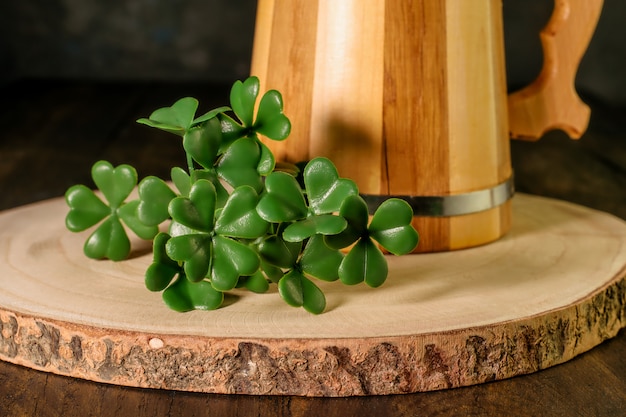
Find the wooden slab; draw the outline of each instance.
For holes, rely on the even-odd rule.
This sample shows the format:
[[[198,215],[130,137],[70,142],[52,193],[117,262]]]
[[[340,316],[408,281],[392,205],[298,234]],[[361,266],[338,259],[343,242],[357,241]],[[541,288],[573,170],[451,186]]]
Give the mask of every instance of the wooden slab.
[[[457,387],[497,380],[531,372],[562,363],[617,334],[626,322],[626,224],[613,216],[565,202],[518,194],[513,201],[514,223],[510,233],[494,244],[460,251],[390,258],[390,277],[383,287],[373,290],[363,286],[346,287],[338,283],[322,283],[328,299],[328,311],[318,317],[285,305],[275,293],[256,295],[235,292],[229,305],[213,312],[174,313],[164,306],[159,295],[143,288],[143,271],[152,259],[148,244],[138,250],[133,259],[121,263],[88,260],[80,253],[84,235],[65,232],[63,220],[66,210],[63,200],[57,199],[0,213],[0,359],[53,373],[121,385],[218,393],[338,396],[395,394]]]

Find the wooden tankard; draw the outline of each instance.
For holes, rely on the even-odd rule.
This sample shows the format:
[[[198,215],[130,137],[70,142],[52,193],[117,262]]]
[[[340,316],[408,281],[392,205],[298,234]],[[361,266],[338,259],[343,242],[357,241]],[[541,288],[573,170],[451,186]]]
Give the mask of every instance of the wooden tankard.
[[[391,195],[405,199],[414,207],[414,225],[420,234],[419,253],[472,247],[499,239],[510,227],[513,184],[508,137],[538,138],[548,129],[561,128],[574,138],[581,136],[588,122],[589,108],[580,101],[574,89],[575,73],[598,20],[603,0],[556,0],[552,18],[541,34],[545,63],[539,78],[526,88],[507,97],[504,58],[501,0],[259,0],[251,74],[258,76],[265,87],[283,92],[286,113],[292,121],[292,135],[286,142],[266,142],[279,160],[298,162],[325,155],[334,161],[341,176],[355,179],[371,210]]]

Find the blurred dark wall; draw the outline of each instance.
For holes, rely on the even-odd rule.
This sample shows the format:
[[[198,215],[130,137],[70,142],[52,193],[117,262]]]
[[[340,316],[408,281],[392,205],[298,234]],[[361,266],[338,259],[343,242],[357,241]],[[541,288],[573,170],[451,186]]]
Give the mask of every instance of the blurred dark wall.
[[[37,0],[11,1],[7,0],[0,3],[0,78],[35,77],[195,80],[240,78],[248,73],[251,53],[255,18],[256,0]]]
[[[248,75],[252,45],[256,0],[26,0],[22,1],[3,1],[0,5],[0,82],[22,77],[118,79],[205,80],[234,80]],[[596,34],[579,70],[577,83],[580,90],[604,100],[626,104],[626,0],[605,0],[604,10]],[[505,32],[508,79],[512,89],[531,81],[541,68],[541,47],[536,33],[547,22],[553,6],[553,0],[504,0]]]

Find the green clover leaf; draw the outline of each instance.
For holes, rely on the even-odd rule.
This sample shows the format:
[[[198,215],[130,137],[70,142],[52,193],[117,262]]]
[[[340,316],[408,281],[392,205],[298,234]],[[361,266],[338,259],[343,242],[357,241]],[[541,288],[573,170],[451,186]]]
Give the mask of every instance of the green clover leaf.
[[[256,210],[259,197],[255,190],[249,186],[242,186],[237,188],[232,192],[215,223],[215,232],[220,235],[236,238],[253,239],[263,236],[267,232],[270,224],[260,217]]]
[[[255,130],[262,135],[274,140],[284,140],[289,136],[291,129],[291,125],[289,120],[283,113],[283,101],[282,96],[277,90],[270,90],[264,94],[260,102],[256,120],[254,126]]]
[[[153,255],[153,261],[146,271],[145,278],[145,285],[151,291],[160,291],[164,290],[163,299],[167,306],[176,311],[182,312],[194,310],[212,310],[217,308],[223,303],[223,294],[213,288],[208,281],[201,281],[194,283],[188,280],[185,275],[184,269],[167,255],[166,245],[171,236],[165,233],[160,233],[154,238]],[[170,285],[174,279],[174,283]]]
[[[153,291],[161,291],[168,287],[174,278],[179,274],[183,273],[183,269],[180,264],[169,257],[166,252],[166,242],[170,239],[170,235],[162,232],[155,237],[153,243],[153,261],[145,272],[145,284],[148,290]]]
[[[97,224],[110,214],[110,208],[90,189],[83,185],[74,185],[68,189],[65,195],[66,202],[70,208],[70,210],[65,219],[67,228],[73,232],[81,232]]]
[[[387,277],[388,273],[388,266],[385,257],[378,247],[370,239],[360,239],[345,257],[342,262],[338,271],[341,282],[347,285],[354,285],[364,281],[371,287],[377,287],[383,284]]]
[[[207,233],[211,233],[213,229],[217,198],[215,187],[210,181],[204,179],[200,179],[193,184],[190,190],[189,197],[177,197],[172,200],[169,205],[169,212],[172,218],[179,223],[192,229]]]
[[[185,170],[179,167],[173,167],[171,170],[171,177],[172,181],[178,190],[181,196],[188,196],[191,188],[192,182],[190,177]]]
[[[324,214],[338,212],[346,196],[358,194],[358,189],[355,183],[351,180],[343,178],[339,178],[336,168],[332,162],[326,158],[318,157],[310,161],[306,166],[303,173],[305,186],[309,202],[310,210],[315,214]]]
[[[151,113],[148,119],[142,118],[136,121],[139,123],[182,136],[191,125],[196,111],[198,107],[198,101],[194,98],[186,97],[178,100],[172,106],[168,107],[160,108]]]
[[[293,268],[298,260],[302,246],[302,241],[290,242],[285,241],[282,237],[282,229],[277,234],[271,235],[267,237],[258,243],[258,252],[263,261],[280,268]]]
[[[84,246],[84,252],[88,257],[96,259],[106,258],[117,261],[124,259],[130,254],[130,241],[125,230],[120,221],[121,220],[142,239],[152,239],[158,231],[156,227],[144,224],[139,220],[137,210],[138,202],[134,201],[130,203],[124,202],[137,183],[137,174],[134,168],[127,165],[121,165],[115,168],[107,161],[97,161],[92,168],[92,178],[109,204],[104,203],[93,191],[82,185],[70,187],[66,193],[65,198],[70,210],[66,217],[66,226],[70,231],[79,232],[102,222],[87,239]]]
[[[308,212],[307,206],[299,184],[293,176],[283,172],[274,172],[266,177],[265,185],[266,191],[262,196],[257,206],[257,210],[260,216],[268,222],[277,223],[293,221],[305,218]]]
[[[396,255],[402,255],[411,252],[417,245],[419,240],[419,236],[417,232],[412,226],[413,212],[411,206],[405,201],[400,199],[392,198],[382,203],[375,212],[368,229],[371,237],[379,243],[387,250]]]
[[[348,285],[353,285],[364,281],[368,285],[374,287],[380,286],[386,279],[388,271],[387,263],[383,254],[372,239],[376,240],[380,245],[390,252],[397,255],[408,253],[414,249],[418,242],[418,235],[411,223],[413,215],[412,209],[405,201],[393,198],[385,201],[376,211],[368,228],[368,208],[364,200],[359,195],[351,195],[344,201],[339,212],[346,220],[348,225],[344,231],[336,235],[324,237],[326,243],[332,248],[340,249],[357,242],[355,246],[351,248],[339,267],[339,276],[342,282]]]
[[[175,311],[184,312],[195,310],[213,310],[218,308],[222,305],[224,297],[223,293],[214,289],[209,281],[192,282],[186,279],[184,275],[180,275],[176,281],[163,292],[163,299],[168,307]]]
[[[211,282],[214,288],[220,291],[227,291],[235,288],[241,276],[247,276],[255,274],[258,270],[260,266],[260,259],[254,250],[248,246],[233,239],[217,235],[213,237],[214,249],[214,261],[211,273]]]
[[[87,239],[84,246],[84,252],[89,258],[96,259],[108,258],[114,261],[122,260],[128,257],[131,248],[130,241],[122,225],[117,217],[112,215],[103,221],[93,233]]]
[[[213,261],[213,247],[212,236],[217,197],[215,188],[210,181],[202,179],[193,184],[188,197],[176,197],[169,203],[169,212],[174,222],[187,228],[186,232],[169,239],[166,246],[167,255],[175,261],[184,262],[184,271],[189,280],[196,282],[200,281],[208,275]]]
[[[183,137],[183,146],[187,154],[200,165],[205,168],[212,168],[216,160],[221,142],[222,138],[221,126],[218,118],[212,118],[205,123],[186,130]]]
[[[307,311],[314,314],[320,314],[326,308],[326,300],[322,291],[310,280],[297,270],[292,270],[281,278],[278,284],[279,294],[288,305],[295,307],[303,307]]]
[[[138,185],[139,203],[137,208],[139,220],[147,225],[158,225],[170,217],[168,210],[169,203],[176,197],[176,193],[160,178],[154,176],[150,176],[143,179]]]
[[[245,288],[255,293],[259,293],[259,294],[267,292],[269,289],[269,283],[267,279],[261,270],[259,270],[254,274],[250,276],[246,276],[240,277],[237,287],[240,288]]]
[[[232,143],[239,138],[248,137],[256,141],[261,150],[257,168],[258,173],[264,176],[269,174],[273,171],[275,164],[274,156],[264,144],[259,141],[257,133],[274,140],[284,140],[289,136],[291,129],[291,124],[288,118],[283,114],[283,102],[281,94],[275,90],[271,90],[265,93],[261,99],[255,121],[254,116],[255,103],[259,94],[259,81],[257,77],[250,77],[244,81],[238,81],[233,84],[230,95],[231,106],[239,122],[227,115],[220,115],[223,138],[222,151],[226,149]]]
[[[166,253],[172,259],[180,262],[184,262],[184,272],[188,279],[193,282],[198,282],[207,277],[212,266],[213,258],[213,243],[210,235],[205,233],[191,233],[173,237],[169,239],[166,245]]]
[[[235,188],[244,185],[248,185],[252,187],[259,193],[263,190],[263,183],[257,168],[260,158],[260,149],[257,143],[253,139],[247,138],[242,138],[235,141],[223,154],[217,164],[216,171],[218,176]]]
[[[251,127],[253,124],[254,108],[259,91],[260,85],[258,78],[254,77],[250,77],[244,81],[236,81],[231,88],[230,97],[231,106],[234,112],[245,127]]]
[[[197,99],[190,97],[186,97],[178,100],[172,106],[160,108],[156,110],[147,118],[142,118],[137,120],[138,123],[142,124],[175,134],[183,137],[185,133],[191,127],[202,123],[214,118],[220,114],[230,110],[230,107],[221,107],[210,111],[195,119],[194,118],[196,112],[199,104]]]
[[[117,209],[117,214],[122,222],[132,230],[136,235],[142,239],[147,240],[153,239],[158,232],[158,225],[146,225],[139,217],[138,208],[140,204],[140,200],[133,200],[123,205]]]
[[[336,281],[339,277],[338,271],[344,257],[338,250],[331,249],[324,242],[323,236],[319,235],[315,235],[308,240],[299,263],[300,267],[304,273],[325,281]]]
[[[346,220],[341,217],[329,214],[323,214],[319,215],[312,215],[303,220],[298,221],[289,225],[285,230],[282,237],[287,241],[292,242],[302,241],[317,234],[324,235],[335,235],[341,232],[346,228],[347,224]]]
[[[114,168],[108,161],[99,161],[93,165],[91,174],[95,184],[102,193],[112,209],[117,209],[129,195],[136,185],[138,179],[136,170],[131,166],[124,164]]]

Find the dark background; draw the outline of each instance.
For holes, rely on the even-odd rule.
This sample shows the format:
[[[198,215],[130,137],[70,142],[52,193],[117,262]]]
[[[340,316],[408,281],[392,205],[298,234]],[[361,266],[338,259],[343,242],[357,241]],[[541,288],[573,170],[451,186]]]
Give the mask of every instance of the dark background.
[[[248,76],[252,46],[256,0],[30,0],[26,1],[3,1],[0,5],[0,81],[4,83],[23,77],[87,79],[194,81],[230,81]],[[581,91],[612,103],[626,104],[626,0],[605,0],[604,10],[593,41],[580,67],[577,83]],[[533,79],[541,67],[541,51],[537,32],[546,22],[553,6],[553,0],[504,0],[505,30],[508,78],[511,88],[516,88]]]

